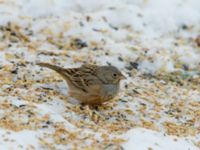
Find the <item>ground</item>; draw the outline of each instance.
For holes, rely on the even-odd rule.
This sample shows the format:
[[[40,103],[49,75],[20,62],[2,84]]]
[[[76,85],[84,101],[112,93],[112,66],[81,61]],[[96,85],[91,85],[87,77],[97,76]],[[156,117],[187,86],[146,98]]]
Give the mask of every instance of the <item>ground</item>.
[[[141,150],[196,150],[200,148],[200,65],[200,49],[196,39],[200,33],[200,0],[170,0],[166,1],[156,0],[115,0],[111,1],[73,0],[21,0],[17,1],[11,0],[0,0],[0,96],[0,149],[64,149],[121,149],[130,150],[134,149]],[[111,64],[119,68],[127,78],[121,84],[120,94],[115,99],[100,106],[91,107],[77,103],[73,98],[69,97],[67,85],[59,75],[51,70],[37,66],[36,62],[46,62],[64,67],[77,67],[86,63],[105,65]]]

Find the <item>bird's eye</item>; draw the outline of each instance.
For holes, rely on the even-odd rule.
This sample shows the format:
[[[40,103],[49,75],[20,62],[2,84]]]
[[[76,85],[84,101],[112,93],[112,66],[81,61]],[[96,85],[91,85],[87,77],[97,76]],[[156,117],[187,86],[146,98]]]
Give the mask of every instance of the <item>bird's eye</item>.
[[[115,73],[114,72],[113,77],[117,77],[117,74]]]

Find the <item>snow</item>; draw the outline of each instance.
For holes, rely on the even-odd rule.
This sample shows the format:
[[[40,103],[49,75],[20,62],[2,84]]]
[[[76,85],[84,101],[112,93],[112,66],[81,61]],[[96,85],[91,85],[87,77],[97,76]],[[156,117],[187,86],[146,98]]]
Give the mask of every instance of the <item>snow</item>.
[[[124,148],[127,150],[131,150],[134,148],[136,148],[138,150],[146,150],[152,148],[150,149],[157,150],[197,150],[199,149],[193,145],[194,144],[184,139],[175,137],[176,136],[169,136],[165,135],[162,133],[145,129],[141,128],[137,128],[129,131],[128,132],[125,136],[128,140],[128,142],[123,145],[123,149]]]
[[[35,145],[33,146],[37,149],[39,149],[39,141],[36,137],[36,133],[33,131],[26,130],[18,132],[15,132],[3,130],[1,128],[0,132],[0,136],[4,138],[1,138],[0,141],[0,149],[5,149],[3,150],[12,149],[19,149],[23,150],[27,149],[32,148],[31,145]],[[13,142],[16,142],[16,144],[13,144]]]
[[[138,63],[138,72],[145,73],[155,74],[159,72],[164,72],[168,73],[179,70],[184,71],[183,65],[187,65],[195,75],[198,75],[200,60],[200,54],[199,49],[192,42],[195,37],[199,34],[200,14],[200,0],[169,0],[165,1],[161,0],[111,0],[113,1],[103,0],[98,1],[92,0],[49,0],[0,0],[0,25],[5,25],[9,22],[14,22],[32,30],[34,34],[30,39],[38,45],[36,52],[29,52],[27,47],[23,45],[5,49],[1,52],[4,43],[0,45],[0,59],[1,65],[7,65],[11,63],[5,57],[5,53],[23,54],[23,60],[33,63],[40,61],[53,62],[61,64],[61,66],[70,67],[80,66],[81,62],[74,62],[72,58],[81,55],[86,62],[92,61],[102,65],[110,63],[116,66],[125,73],[125,67],[129,63],[120,61],[118,57],[121,56],[126,59]],[[135,128],[120,136],[128,140],[122,145],[125,150],[130,150],[134,149],[141,150],[146,150],[151,148],[155,150],[198,150],[197,146],[191,142],[194,138],[189,136],[185,137],[186,138],[166,135],[162,132],[158,132],[143,128]],[[28,149],[33,144],[35,149],[44,149],[40,145],[39,138],[43,131],[37,130],[33,131],[28,129],[16,132],[0,128],[0,136],[5,138],[0,138],[0,149]],[[65,112],[65,108],[66,104],[57,96],[49,98],[50,102],[40,104],[32,103],[37,114],[43,116],[47,114],[50,116],[50,120],[54,122],[63,122],[65,126],[70,130],[80,130],[75,125],[66,120],[66,116],[81,119],[80,114],[75,114],[72,112]],[[63,33],[60,43],[68,43],[71,37],[79,37],[90,45],[95,41],[98,47],[92,46],[81,51],[68,51],[65,53],[73,57],[68,58],[61,55],[60,57],[39,55],[39,52],[54,52],[58,54],[62,52],[55,45],[47,43],[46,39],[50,37],[55,38],[59,37],[59,33]],[[47,87],[59,92],[67,97],[67,90],[65,82],[53,82],[44,84],[35,84],[30,88]],[[17,107],[22,104],[29,104],[25,98],[20,99],[9,95],[0,98],[3,101],[10,102]],[[51,71],[43,69],[43,77],[33,76],[25,76],[29,79],[37,80],[54,75]],[[29,93],[28,89],[19,89],[16,90],[23,95],[30,95],[36,96],[36,93]],[[90,129],[85,129],[83,133],[94,133],[97,138],[100,133],[96,133]],[[30,72],[38,71],[39,67],[32,67],[27,70]],[[197,92],[194,96],[191,91],[191,99],[198,99],[199,93]],[[29,73],[21,71],[18,76],[22,77]],[[89,48],[92,48],[103,49],[97,53]],[[189,28],[187,31],[182,29],[183,24]],[[13,139],[15,144],[11,141],[4,140],[7,138]],[[4,111],[0,110],[0,116],[4,116]],[[8,88],[6,85],[1,87],[1,90]],[[130,103],[134,111],[135,103]],[[67,147],[58,145],[61,150]],[[132,82],[132,76],[126,82]],[[86,21],[88,16],[90,16],[90,21]],[[111,55],[104,55],[107,51]],[[166,103],[164,97],[161,102]],[[141,100],[133,97],[132,100]],[[13,82],[18,80],[14,77]],[[79,26],[82,22],[83,26]],[[175,43],[180,46],[175,46]]]

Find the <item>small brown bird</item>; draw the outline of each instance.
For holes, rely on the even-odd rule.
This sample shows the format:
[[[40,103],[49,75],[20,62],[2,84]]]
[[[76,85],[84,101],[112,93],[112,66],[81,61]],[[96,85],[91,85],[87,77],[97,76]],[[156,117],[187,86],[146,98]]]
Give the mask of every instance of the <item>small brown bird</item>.
[[[40,66],[49,68],[55,71],[63,77],[66,81],[68,85],[69,89],[69,95],[75,98],[81,102],[85,104],[93,105],[97,105],[110,100],[114,98],[118,93],[119,91],[120,81],[126,77],[115,67],[113,66],[108,66],[86,65],[82,65],[81,67],[77,68],[69,68],[67,69],[57,66],[46,63],[38,63]]]

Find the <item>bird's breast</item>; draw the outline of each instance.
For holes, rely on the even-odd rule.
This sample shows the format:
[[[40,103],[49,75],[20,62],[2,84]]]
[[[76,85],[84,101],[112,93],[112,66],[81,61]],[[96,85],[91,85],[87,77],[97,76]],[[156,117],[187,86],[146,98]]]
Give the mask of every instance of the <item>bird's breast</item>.
[[[103,90],[104,88],[103,93],[106,97],[107,96],[113,97],[118,94],[119,90],[119,85],[117,84],[106,84],[102,86],[104,86]]]

